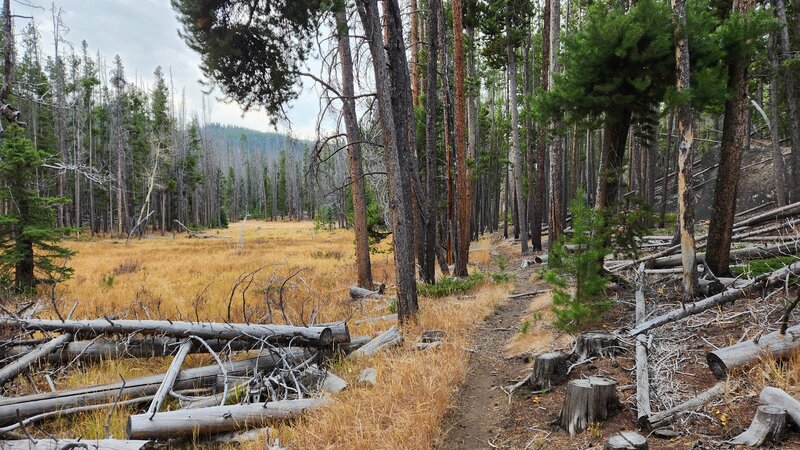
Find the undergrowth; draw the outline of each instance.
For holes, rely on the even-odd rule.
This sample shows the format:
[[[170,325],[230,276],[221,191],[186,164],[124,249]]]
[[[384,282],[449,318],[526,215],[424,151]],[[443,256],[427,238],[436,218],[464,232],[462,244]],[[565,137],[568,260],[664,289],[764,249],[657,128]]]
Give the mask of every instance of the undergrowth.
[[[443,279],[433,284],[428,284],[418,283],[418,294],[422,296],[439,298],[440,297],[446,297],[452,295],[465,293],[477,286],[482,284],[486,281],[486,277],[481,272],[475,272],[463,278],[449,277]]]
[[[797,256],[791,255],[783,255],[769,258],[751,261],[741,266],[732,266],[731,271],[734,276],[744,276],[752,278],[766,273],[770,273],[783,267],[791,264],[800,260]]]

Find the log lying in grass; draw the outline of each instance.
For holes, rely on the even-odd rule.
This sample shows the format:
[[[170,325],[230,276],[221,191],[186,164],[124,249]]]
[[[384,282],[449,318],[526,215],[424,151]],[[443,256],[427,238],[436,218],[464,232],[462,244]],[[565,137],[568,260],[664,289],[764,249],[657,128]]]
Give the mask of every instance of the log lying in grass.
[[[350,342],[346,344],[343,344],[339,347],[341,351],[347,354],[351,353],[356,350],[362,347],[371,341],[372,337],[368,335],[353,337]]]
[[[572,436],[584,430],[592,423],[606,420],[614,413],[619,404],[616,392],[616,381],[594,377],[587,379],[572,380],[568,383],[564,401],[558,420],[560,426],[569,432]]]
[[[547,390],[566,381],[569,363],[567,354],[559,351],[555,351],[538,355],[535,359],[531,375],[529,378],[529,384],[533,390]]]
[[[392,326],[391,328],[360,348],[354,351],[351,355],[356,356],[372,356],[374,355],[383,348],[388,346],[399,345],[403,340],[402,332],[398,328],[397,326]]]
[[[760,401],[765,404],[783,409],[796,426],[800,426],[800,402],[781,389],[773,387],[766,387],[762,389],[759,397]]]
[[[174,384],[179,374],[184,361],[189,352],[194,345],[191,339],[188,339],[182,343],[165,375],[164,379],[159,387],[151,404],[147,411],[147,413],[152,415],[159,411],[169,392],[173,390]]]
[[[353,300],[370,299],[379,299],[383,297],[382,288],[377,291],[373,291],[356,286],[352,286],[349,290],[350,295]]]
[[[76,449],[105,450],[137,450],[153,448],[150,441],[146,440],[125,440],[105,439],[99,440],[83,439],[79,440],[75,439],[37,439],[33,441],[25,439],[26,440],[4,440],[0,441],[0,449],[5,450],[53,450]]]
[[[311,326],[318,327],[330,328],[333,336],[333,344],[348,344],[351,340],[349,329],[345,321],[339,321],[337,322],[331,322],[329,323],[315,324]]]
[[[377,381],[377,373],[376,369],[369,367],[371,368],[365,368],[361,373],[356,384],[360,386],[375,386]]]
[[[155,394],[164,379],[164,374],[155,375],[126,380],[124,390],[121,382],[106,384],[11,398],[0,398],[0,424],[6,424],[44,413],[85,405],[111,403],[119,394],[123,398],[143,397]],[[215,385],[221,372],[219,365],[211,365],[181,371],[172,387],[174,391]],[[243,376],[258,371],[270,370],[282,362],[280,358],[268,352],[264,352],[260,356],[240,361],[223,364],[229,376]],[[288,349],[286,358],[295,363],[302,361],[303,353],[301,349]]]
[[[778,360],[787,359],[796,349],[800,348],[800,325],[786,329],[786,334],[782,335],[777,331],[762,336],[756,341],[750,339],[707,353],[707,362],[709,368],[717,379],[724,379],[731,370],[738,367],[746,366],[756,361],[762,356],[768,354]]]
[[[170,321],[162,320],[113,320],[109,319],[87,320],[56,320],[34,319],[0,318],[0,326],[12,327],[18,326],[27,330],[68,332],[77,335],[132,334],[158,335],[183,338],[191,336],[195,336],[205,339],[238,339],[252,341],[266,340],[274,343],[323,347],[333,344],[333,331],[328,327],[304,327],[285,325],[271,325]]]
[[[787,425],[787,414],[785,409],[779,407],[767,405],[763,405],[758,407],[756,414],[750,426],[745,431],[728,442],[735,445],[745,445],[753,447],[759,447],[767,443],[782,443],[785,437]]]
[[[611,436],[606,443],[603,450],[648,450],[648,446],[646,438],[635,432],[627,432],[623,431],[618,434]]]
[[[718,396],[723,391],[724,383],[720,382],[715,385],[711,388],[688,400],[665,411],[653,414],[648,419],[648,424],[651,429],[657,429],[668,425],[684,414],[692,412]]]
[[[348,386],[347,382],[329,370],[324,370],[315,365],[311,365],[306,370],[306,374],[304,375],[303,384],[309,386],[316,386],[317,390],[331,394],[340,392]]]
[[[181,339],[153,336],[149,336],[141,339],[112,340],[104,339],[85,340],[70,342],[51,352],[48,357],[50,364],[65,364],[73,361],[90,362],[95,362],[121,358],[140,358],[170,356],[180,347]],[[228,348],[232,351],[247,350],[254,346],[254,342],[242,340],[228,340],[210,339],[205,342],[215,351],[222,351]],[[5,358],[28,354],[31,349],[42,343],[38,341],[23,341],[16,344],[0,347],[0,357]],[[202,353],[207,352],[206,346],[197,345],[192,348],[192,353]]]
[[[253,404],[221,406],[188,410],[180,410],[157,413],[151,419],[149,414],[140,414],[129,416],[126,431],[127,439],[168,439],[204,435],[263,427],[267,422],[294,418],[308,410],[321,407],[331,403],[329,398],[310,398],[296,400],[286,400],[274,402]]]
[[[598,356],[603,357],[615,354],[620,350],[618,339],[615,335],[601,332],[588,332],[579,335],[576,341],[575,353],[582,359],[586,359],[593,356]]]
[[[66,343],[72,340],[73,334],[67,333],[52,339],[18,358],[18,359],[6,365],[0,369],[0,386],[12,380],[19,374],[24,371],[30,366],[42,359],[47,357],[50,353],[57,349]]]
[[[639,324],[628,332],[631,337],[650,330],[721,305],[741,298],[764,289],[783,284],[787,275],[800,273],[800,262],[796,262],[787,266],[770,273],[761,275],[745,286],[726,290],[721,293],[653,318]]]

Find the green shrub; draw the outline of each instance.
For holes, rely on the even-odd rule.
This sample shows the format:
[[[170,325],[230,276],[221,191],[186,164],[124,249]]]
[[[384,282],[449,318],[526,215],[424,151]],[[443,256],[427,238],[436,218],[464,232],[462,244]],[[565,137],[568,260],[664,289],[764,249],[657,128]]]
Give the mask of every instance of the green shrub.
[[[800,259],[796,256],[792,255],[785,255],[751,261],[743,266],[735,266],[731,267],[731,271],[734,276],[739,276],[744,275],[748,277],[755,277],[766,273],[770,273],[781,268],[792,264]]]
[[[103,286],[108,287],[112,287],[114,284],[115,280],[115,276],[112,274],[107,274],[102,278],[100,283],[102,287]]]
[[[602,259],[608,252],[607,244],[609,237],[608,227],[602,213],[585,205],[579,192],[576,200],[572,202],[571,209],[573,216],[573,233],[569,236],[565,235],[553,246],[545,279],[553,286],[553,310],[555,314],[553,325],[562,331],[573,331],[579,329],[598,319],[603,312],[610,308],[611,302],[603,295],[607,278],[602,275]],[[575,287],[573,291],[568,290],[569,280],[574,280]],[[567,251],[568,243],[573,250]]]
[[[447,277],[433,284],[428,284],[418,283],[418,291],[419,295],[429,297],[444,297],[456,294],[464,293],[476,286],[485,282],[485,276],[478,272],[475,272],[463,278]]]
[[[490,275],[494,283],[499,284],[511,282],[515,279],[515,274],[503,271],[495,273],[493,273]]]

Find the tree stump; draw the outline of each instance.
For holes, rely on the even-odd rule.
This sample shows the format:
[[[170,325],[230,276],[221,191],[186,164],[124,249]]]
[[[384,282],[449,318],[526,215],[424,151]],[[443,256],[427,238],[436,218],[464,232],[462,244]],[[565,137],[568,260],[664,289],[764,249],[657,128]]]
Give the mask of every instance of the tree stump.
[[[609,438],[603,449],[606,450],[647,450],[648,448],[646,438],[635,432],[622,432]]]
[[[532,389],[537,390],[548,390],[553,386],[558,385],[566,381],[569,360],[566,353],[555,351],[538,355],[535,360],[529,383]]]
[[[781,443],[784,439],[786,433],[787,421],[787,412],[782,408],[769,405],[763,405],[758,407],[756,414],[749,428],[728,442],[737,445],[747,445],[753,447],[761,446],[767,443]]]
[[[614,355],[619,352],[619,344],[618,339],[615,335],[597,332],[588,332],[580,335],[576,342],[576,347],[575,351],[582,360],[594,356],[598,356],[602,357]]]
[[[616,393],[616,381],[595,377],[587,379],[573,380],[568,383],[564,401],[558,420],[560,426],[569,432],[572,436],[584,430],[592,423],[605,420],[615,412],[619,402]]]

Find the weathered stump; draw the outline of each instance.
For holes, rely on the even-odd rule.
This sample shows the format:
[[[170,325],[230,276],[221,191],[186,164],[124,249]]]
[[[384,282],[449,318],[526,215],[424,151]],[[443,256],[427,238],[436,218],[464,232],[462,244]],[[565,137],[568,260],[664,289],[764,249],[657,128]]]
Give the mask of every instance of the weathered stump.
[[[786,433],[787,423],[787,414],[785,409],[775,406],[767,405],[763,405],[758,407],[756,414],[749,428],[728,442],[737,445],[747,445],[753,447],[758,447],[768,443],[781,443],[784,439]]]
[[[577,339],[575,352],[582,359],[586,359],[593,356],[598,356],[602,357],[609,356],[616,354],[620,350],[618,339],[615,335],[598,332],[588,332],[580,335]]]
[[[604,447],[604,450],[647,450],[648,446],[646,438],[635,432],[621,432],[609,438]]]
[[[567,354],[559,351],[555,351],[542,354],[536,357],[529,382],[532,389],[537,390],[547,390],[566,381],[569,362]]]
[[[572,380],[568,384],[563,405],[558,420],[561,426],[573,436],[584,430],[592,423],[605,420],[615,412],[619,402],[616,396],[616,381],[595,377],[588,379]]]
[[[800,428],[800,402],[781,389],[768,386],[762,389],[759,397],[761,402],[771,406],[774,406],[785,410],[788,415],[795,424]]]

